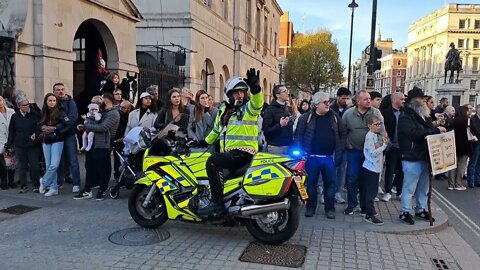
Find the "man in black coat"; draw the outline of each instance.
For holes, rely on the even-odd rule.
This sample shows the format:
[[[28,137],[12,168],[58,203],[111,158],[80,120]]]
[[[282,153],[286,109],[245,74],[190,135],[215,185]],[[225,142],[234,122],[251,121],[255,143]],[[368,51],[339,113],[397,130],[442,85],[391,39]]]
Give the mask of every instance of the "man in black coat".
[[[435,127],[431,121],[430,117],[430,111],[426,104],[423,91],[415,86],[413,89],[408,92],[408,106],[405,107],[404,112],[399,118],[398,131],[398,138],[402,156],[402,163],[404,178],[402,190],[401,202],[400,219],[407,224],[414,225],[413,217],[410,213],[412,209],[412,198],[415,194],[416,205],[415,212],[415,216],[422,219],[429,220],[430,214],[427,210],[427,195],[429,188],[429,157],[426,136],[446,132],[445,127]]]
[[[391,95],[391,106],[382,112],[384,119],[384,123],[387,134],[391,141],[392,146],[386,155],[385,188],[385,193],[382,200],[387,202],[391,199],[392,189],[392,185],[395,184],[397,193],[397,197],[400,196],[403,182],[403,173],[401,163],[401,153],[398,138],[398,122],[403,110],[405,102],[405,98],[404,94],[400,92],[396,92]]]
[[[272,91],[275,98],[263,113],[263,118],[262,129],[266,139],[268,152],[274,154],[288,154],[289,150],[289,147],[293,140],[293,128],[294,120],[287,106],[290,98],[289,95],[289,91],[285,85],[276,85]]]
[[[344,186],[345,182],[346,170],[346,166],[347,156],[345,151],[341,151],[343,152],[338,153],[336,157],[336,167],[337,179],[335,199],[337,203],[344,204],[346,200],[342,196],[340,192],[341,187]],[[336,113],[341,118],[343,117],[343,113],[348,109],[347,102],[351,94],[350,90],[344,87],[340,87],[337,91],[336,96],[336,100],[331,104],[330,109]]]

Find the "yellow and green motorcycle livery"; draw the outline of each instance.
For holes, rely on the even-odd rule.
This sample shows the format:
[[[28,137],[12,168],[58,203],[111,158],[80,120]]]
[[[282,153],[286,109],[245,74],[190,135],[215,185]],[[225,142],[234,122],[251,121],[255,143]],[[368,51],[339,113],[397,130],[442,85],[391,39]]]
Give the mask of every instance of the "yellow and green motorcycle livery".
[[[250,234],[259,241],[268,244],[280,244],[290,239],[296,231],[299,223],[301,202],[306,200],[308,195],[304,186],[306,175],[303,169],[305,162],[302,158],[261,153],[256,154],[247,166],[230,171],[224,171],[224,202],[226,213],[218,217],[201,217],[197,215],[197,210],[208,205],[210,201],[209,183],[206,171],[206,162],[211,153],[206,151],[191,153],[186,139],[177,138],[171,140],[163,139],[154,140],[150,148],[146,150],[143,162],[144,177],[137,180],[131,193],[128,204],[130,213],[134,221],[141,226],[149,228],[155,228],[161,226],[168,219],[196,222],[224,223],[245,225]]]

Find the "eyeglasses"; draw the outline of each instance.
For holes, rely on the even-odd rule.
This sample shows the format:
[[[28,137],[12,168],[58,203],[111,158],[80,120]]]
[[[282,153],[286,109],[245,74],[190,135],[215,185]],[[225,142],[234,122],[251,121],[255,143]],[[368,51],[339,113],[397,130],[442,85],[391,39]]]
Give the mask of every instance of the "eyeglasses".
[[[322,102],[324,105],[329,106],[330,104],[329,100],[326,100]]]
[[[25,104],[18,105],[24,107],[29,106],[29,103]]]
[[[380,122],[375,123],[371,124],[374,125],[378,127],[382,125],[384,123]]]

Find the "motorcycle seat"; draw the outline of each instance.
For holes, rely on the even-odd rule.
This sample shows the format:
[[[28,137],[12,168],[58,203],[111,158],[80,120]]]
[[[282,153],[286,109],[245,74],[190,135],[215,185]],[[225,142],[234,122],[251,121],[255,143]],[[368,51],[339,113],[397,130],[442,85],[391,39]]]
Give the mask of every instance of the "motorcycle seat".
[[[247,170],[250,166],[250,163],[248,163],[241,167],[230,170],[226,169],[224,171],[224,177],[225,181],[233,179],[244,175]]]

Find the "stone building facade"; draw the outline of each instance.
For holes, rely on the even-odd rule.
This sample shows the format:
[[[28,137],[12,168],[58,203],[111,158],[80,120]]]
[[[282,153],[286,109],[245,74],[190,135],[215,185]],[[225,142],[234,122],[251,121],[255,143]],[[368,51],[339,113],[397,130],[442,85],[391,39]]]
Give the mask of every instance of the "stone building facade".
[[[30,100],[42,104],[45,93],[52,91],[52,85],[57,82],[62,82],[69,88],[68,92],[76,97],[82,96],[86,97],[98,93],[98,89],[93,89],[93,82],[98,62],[97,56],[100,49],[107,67],[112,72],[119,72],[122,78],[127,71],[138,71],[136,64],[135,45],[136,38],[135,25],[142,18],[135,5],[129,0],[0,0],[0,20],[4,29],[0,33],[3,45],[5,40],[9,42],[9,46],[2,45],[2,49],[10,57],[2,57],[1,62],[2,68],[10,69],[7,74],[2,74],[2,87],[12,86],[25,91]]]
[[[232,76],[239,75],[244,76],[248,68],[253,67],[261,71],[261,85],[265,92],[265,99],[269,101],[271,88],[279,81],[278,41],[280,18],[283,13],[276,0],[176,0],[155,1],[145,0],[133,0],[145,19],[137,25],[137,47],[143,47],[155,45],[172,50],[184,48],[186,53],[185,74],[185,87],[195,91],[203,89],[213,95],[216,101],[222,101],[224,84]]]
[[[406,88],[410,89],[415,85],[424,89],[426,94],[436,96],[436,91],[444,82],[444,68],[445,58],[449,49],[449,44],[454,43],[457,49],[461,52],[460,56],[463,62],[463,71],[460,75],[459,79],[462,86],[467,89],[462,100],[468,102],[474,103],[480,89],[479,58],[480,60],[480,5],[476,4],[449,4],[444,7],[437,10],[429,14],[410,25],[408,34],[407,57],[407,63]]]

